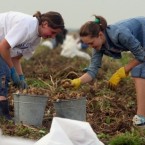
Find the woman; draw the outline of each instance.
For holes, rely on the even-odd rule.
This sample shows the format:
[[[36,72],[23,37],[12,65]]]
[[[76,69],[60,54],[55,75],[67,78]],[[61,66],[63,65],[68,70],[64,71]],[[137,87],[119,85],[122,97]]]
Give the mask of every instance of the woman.
[[[85,23],[80,29],[80,36],[82,41],[88,45],[93,48],[93,53],[90,65],[89,66],[86,73],[79,78],[70,81],[72,87],[77,88],[82,84],[87,83],[93,80],[96,76],[98,72],[98,69],[101,67],[102,57],[104,54],[114,58],[121,58],[121,52],[124,51],[129,51],[134,55],[134,59],[126,65],[117,70],[110,79],[109,82],[109,86],[112,88],[116,87],[120,81],[122,79],[128,76],[129,72],[131,72],[131,75],[135,82],[136,91],[137,97],[137,114],[134,116],[133,121],[134,124],[140,126],[144,126],[145,124],[145,89],[144,90],[145,82],[145,17],[139,17],[127,19],[119,22],[112,25],[107,25],[107,23],[105,19],[101,16],[95,16],[95,21],[90,21]]]
[[[28,87],[27,86],[23,73],[21,65],[20,60],[22,56],[27,59],[29,59],[33,54],[35,50],[41,39],[54,38],[56,35],[64,30],[64,22],[62,17],[58,12],[54,12],[52,11],[42,14],[38,11],[37,13],[33,15],[33,16],[18,12],[11,12],[1,13],[0,16],[0,116],[3,116],[9,119],[10,118],[9,113],[7,96],[8,90],[8,84],[11,78],[13,82],[16,87],[24,89]]]

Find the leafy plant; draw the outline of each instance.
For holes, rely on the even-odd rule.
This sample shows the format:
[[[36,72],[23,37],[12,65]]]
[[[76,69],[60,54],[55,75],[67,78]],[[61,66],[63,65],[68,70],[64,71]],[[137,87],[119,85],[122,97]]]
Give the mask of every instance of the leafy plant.
[[[31,79],[27,79],[27,83],[33,87],[39,87],[46,88],[48,86],[41,81],[37,79],[29,78]]]
[[[109,143],[109,145],[144,145],[145,143],[144,141],[139,135],[134,133],[130,133],[126,132],[126,133],[118,135],[112,139]]]

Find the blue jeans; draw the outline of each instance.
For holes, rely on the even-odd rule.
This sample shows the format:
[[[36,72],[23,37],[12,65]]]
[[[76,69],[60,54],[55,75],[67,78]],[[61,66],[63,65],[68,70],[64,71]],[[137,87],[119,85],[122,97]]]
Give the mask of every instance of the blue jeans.
[[[139,65],[138,65],[132,69],[131,74],[132,77],[142,78],[145,79],[145,62],[143,63]]]
[[[10,81],[11,75],[10,74],[10,70],[7,64],[1,56],[0,57],[0,96],[4,96],[7,97],[8,91],[8,85]]]

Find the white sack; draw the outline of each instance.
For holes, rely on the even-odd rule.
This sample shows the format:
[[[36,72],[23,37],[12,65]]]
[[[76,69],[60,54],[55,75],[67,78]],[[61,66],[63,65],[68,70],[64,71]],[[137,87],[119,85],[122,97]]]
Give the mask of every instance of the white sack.
[[[99,140],[88,122],[84,122],[75,120],[67,119],[56,117],[54,117],[52,123],[50,131],[50,133],[46,135],[34,144],[35,145],[105,145],[100,141]]]
[[[77,39],[73,38],[73,36],[71,35],[66,35],[66,38],[63,43],[61,47],[62,47],[62,49],[60,55],[65,57],[72,58],[76,56],[81,57],[85,59],[89,60],[91,59],[90,55],[78,49],[81,49],[78,47],[80,47]]]
[[[67,119],[56,117],[54,117],[52,123],[49,133],[37,141],[38,142],[32,140],[15,137],[2,136],[0,132],[0,145],[104,145],[97,137],[97,136],[93,130],[88,122],[79,121],[75,120]]]

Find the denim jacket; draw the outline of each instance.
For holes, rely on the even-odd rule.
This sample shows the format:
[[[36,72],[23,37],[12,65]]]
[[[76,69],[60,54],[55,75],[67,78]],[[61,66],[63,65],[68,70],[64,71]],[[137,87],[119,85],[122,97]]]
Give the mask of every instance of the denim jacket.
[[[102,58],[104,54],[114,58],[117,59],[121,58],[121,52],[124,51],[129,51],[133,54],[136,59],[142,62],[144,62],[145,60],[145,50],[144,52],[145,46],[145,17],[135,17],[137,18],[132,18],[121,21],[112,25],[108,25],[104,33],[106,37],[106,45],[105,43],[99,51],[98,51],[95,49],[93,49],[93,51],[90,65],[89,65],[87,73],[91,75],[92,78],[95,78],[98,72],[98,70],[101,66],[102,60]]]

